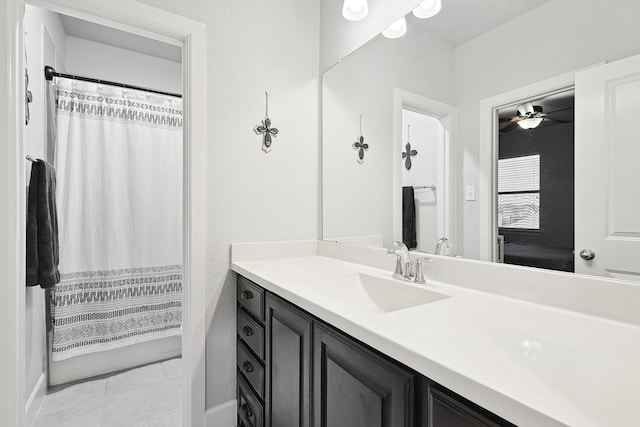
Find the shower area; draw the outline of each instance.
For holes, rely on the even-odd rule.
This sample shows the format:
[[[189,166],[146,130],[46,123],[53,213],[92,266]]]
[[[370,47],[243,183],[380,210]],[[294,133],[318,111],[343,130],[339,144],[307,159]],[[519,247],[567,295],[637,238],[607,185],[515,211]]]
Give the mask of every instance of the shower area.
[[[137,368],[157,363],[161,378],[170,359],[176,372],[180,372],[182,308],[183,146],[181,83],[181,48],[27,5],[25,13],[27,71],[32,99],[29,105],[29,121],[25,127],[25,149],[27,153],[28,210],[37,204],[34,188],[42,189],[42,179],[33,184],[34,176],[51,166],[55,173],[54,189],[60,280],[54,286],[28,282],[26,312],[27,370],[26,425],[56,425],[40,421],[50,393],[77,384],[99,384],[94,381]],[[108,425],[94,418],[91,425]]]
[[[47,69],[53,100],[50,111],[55,142],[54,161],[58,184],[56,194],[58,213],[61,280],[50,292],[50,342],[49,383],[53,385],[131,367],[132,358],[134,364],[148,363],[160,355],[171,356],[169,342],[165,351],[155,342],[153,352],[147,355],[141,343],[179,336],[182,313],[182,136],[181,99],[176,96],[129,89],[65,76]]]

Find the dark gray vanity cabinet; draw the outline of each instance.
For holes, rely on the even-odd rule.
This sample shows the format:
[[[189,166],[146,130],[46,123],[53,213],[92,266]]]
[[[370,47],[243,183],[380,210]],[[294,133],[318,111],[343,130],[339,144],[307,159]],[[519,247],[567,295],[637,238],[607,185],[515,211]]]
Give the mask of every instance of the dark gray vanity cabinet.
[[[291,304],[268,292],[266,298],[266,329],[267,333],[266,348],[266,370],[265,425],[269,427],[308,427],[312,425],[310,416],[311,394],[312,333],[313,321],[311,317]]]
[[[332,328],[318,323],[314,328],[314,427],[413,427],[414,395],[414,380],[415,374],[389,361]]]
[[[237,277],[237,378],[238,426],[243,427],[477,427],[514,426],[508,422],[338,330],[287,301],[269,292],[242,276]]]
[[[264,427],[264,386],[265,381],[264,368],[265,338],[264,320],[265,290],[242,276],[238,276],[237,285],[237,391],[237,424],[241,427]]]

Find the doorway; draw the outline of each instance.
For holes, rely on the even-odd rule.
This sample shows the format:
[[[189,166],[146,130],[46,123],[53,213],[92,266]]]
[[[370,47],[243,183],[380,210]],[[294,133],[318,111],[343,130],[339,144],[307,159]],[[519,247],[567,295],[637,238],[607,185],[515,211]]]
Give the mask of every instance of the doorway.
[[[25,128],[25,152],[37,162],[26,162],[31,171],[27,212],[31,212],[34,173],[46,162],[55,170],[60,282],[52,286],[28,286],[26,310],[27,372],[27,424],[40,406],[34,426],[79,422],[89,413],[95,423],[109,424],[116,416],[121,426],[141,424],[145,412],[131,409],[108,413],[103,410],[121,400],[136,402],[130,390],[146,391],[145,405],[155,406],[155,416],[170,423],[181,421],[182,226],[182,78],[182,48],[27,4],[25,11],[25,42],[31,87],[30,121]],[[48,390],[43,403],[38,406],[42,374],[46,375]],[[77,412],[75,405],[84,406],[83,412]],[[27,254],[33,246],[28,237]]]
[[[403,158],[402,173],[403,201],[403,240],[409,249],[416,249],[426,252],[430,252],[434,250],[437,240],[445,235],[444,224],[444,195],[442,190],[444,182],[444,141],[445,130],[439,119],[423,112],[402,108],[402,119],[403,145],[401,148]]]
[[[185,275],[185,315],[183,321],[183,374],[186,383],[182,393],[185,410],[182,416],[183,425],[203,424],[204,408],[204,323],[205,241],[197,231],[206,227],[206,214],[202,200],[206,200],[206,100],[204,92],[195,88],[204,87],[206,72],[206,32],[203,24],[142,4],[131,5],[118,2],[107,4],[83,3],[67,0],[37,1],[38,6],[84,19],[178,45],[184,46],[183,82],[185,89],[184,120],[186,130],[184,140],[184,197],[181,204],[185,215],[183,268]],[[23,13],[25,4],[24,0],[11,0],[2,3],[1,9],[8,25],[2,30],[1,35],[8,70],[22,70],[5,76],[2,92],[9,108],[3,111],[0,127],[6,130],[9,142],[2,149],[3,168],[14,173],[3,174],[3,195],[7,203],[0,208],[0,214],[10,233],[3,232],[2,254],[14,254],[5,258],[2,271],[7,283],[24,283],[25,245],[25,157],[27,153],[23,144],[25,109],[25,74]],[[1,376],[8,394],[3,395],[0,415],[9,425],[24,426],[26,418],[25,409],[25,370],[26,344],[23,337],[25,325],[25,288],[9,286],[1,311],[6,314],[7,334],[2,335],[6,346],[14,351],[4,353]]]
[[[455,194],[455,173],[452,167],[456,161],[456,134],[457,108],[401,89],[394,89],[394,149],[398,155],[393,155],[394,187],[393,191],[394,221],[394,240],[403,241],[403,225],[407,211],[403,206],[403,192],[410,188],[413,193],[412,207],[415,221],[416,245],[412,247],[422,251],[434,253],[437,239],[446,238],[448,244],[443,246],[447,255],[456,254],[457,244]]]
[[[498,260],[505,263],[563,271],[574,272],[574,105],[575,91],[571,89],[523,101],[516,105],[498,109],[497,192]]]

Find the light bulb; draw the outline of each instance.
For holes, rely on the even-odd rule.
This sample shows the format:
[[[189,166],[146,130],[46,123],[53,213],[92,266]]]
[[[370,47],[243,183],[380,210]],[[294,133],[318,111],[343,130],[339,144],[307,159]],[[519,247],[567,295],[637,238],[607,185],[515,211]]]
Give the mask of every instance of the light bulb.
[[[422,2],[419,6],[414,9],[413,12],[414,16],[424,19],[425,18],[429,18],[434,16],[440,12],[442,6],[441,4],[441,0],[427,0]]]
[[[387,29],[382,32],[382,35],[387,38],[392,39],[398,38],[403,36],[407,31],[407,23],[405,17],[403,17],[391,24]]]
[[[543,118],[539,117],[532,117],[534,118],[529,118],[518,121],[517,124],[523,129],[533,129],[537,127],[543,120]]]
[[[344,0],[343,5],[343,17],[350,21],[358,21],[363,19],[367,16],[368,12],[368,5],[367,0]]]

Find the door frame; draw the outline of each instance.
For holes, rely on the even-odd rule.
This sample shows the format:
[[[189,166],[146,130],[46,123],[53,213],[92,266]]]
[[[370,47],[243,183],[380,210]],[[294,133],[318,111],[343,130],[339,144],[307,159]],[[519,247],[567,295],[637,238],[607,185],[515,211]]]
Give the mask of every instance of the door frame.
[[[26,3],[183,47],[182,65],[183,69],[184,158],[183,187],[183,333],[182,337],[183,385],[183,426],[204,426],[205,400],[205,310],[206,242],[207,198],[206,186],[207,178],[206,158],[207,152],[206,73],[206,29],[204,24],[141,3],[122,0],[5,0],[0,7],[4,30],[0,30],[0,57],[7,59],[4,67],[0,67],[0,99],[5,100],[0,107],[0,171],[0,228],[0,281],[5,288],[0,303],[0,339],[4,349],[0,356],[0,416],[8,425],[23,426],[25,411],[25,344],[23,334],[25,323],[25,293],[23,284],[25,280],[25,154],[23,144],[25,75],[24,70],[24,39],[23,16]]]
[[[394,92],[393,125],[393,148],[392,153],[393,169],[393,187],[392,196],[393,216],[393,229],[394,241],[402,241],[402,161],[400,147],[402,147],[402,110],[407,109],[437,118],[445,129],[444,142],[444,183],[443,194],[445,199],[443,221],[444,234],[454,246],[454,250],[460,248],[458,238],[457,228],[456,189],[455,173],[453,165],[457,162],[457,148],[456,144],[457,130],[457,108],[453,106],[404,90],[396,88]]]
[[[479,220],[479,260],[496,262],[498,256],[497,249],[498,228],[497,219],[497,166],[499,133],[498,118],[498,109],[516,106],[531,99],[544,97],[565,90],[571,89],[575,84],[575,75],[578,71],[602,64],[602,62],[590,66],[566,73],[487,98],[480,101],[479,112],[479,160],[478,167],[479,171],[478,192]]]

